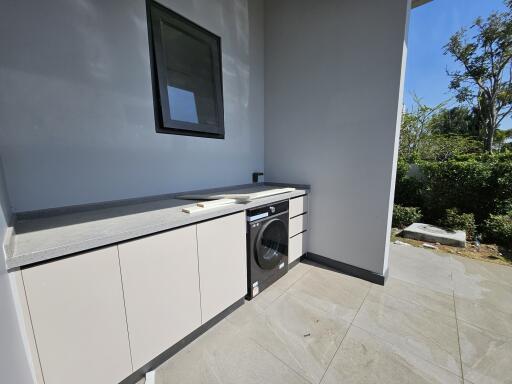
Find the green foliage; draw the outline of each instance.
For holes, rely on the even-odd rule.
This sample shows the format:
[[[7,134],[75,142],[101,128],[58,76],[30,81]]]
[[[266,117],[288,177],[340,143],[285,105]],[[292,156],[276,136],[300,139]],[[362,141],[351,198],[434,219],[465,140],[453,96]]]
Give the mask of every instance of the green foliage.
[[[417,153],[431,133],[431,126],[432,118],[443,108],[445,104],[444,102],[432,107],[426,105],[415,95],[413,95],[415,106],[412,110],[403,113],[400,132],[400,146],[399,151],[401,157],[408,161],[411,161],[417,157]]]
[[[480,129],[480,123],[477,116],[472,109],[462,106],[458,106],[448,109],[444,109],[432,117],[431,128],[433,134],[448,135],[456,135],[467,136],[475,138],[479,138],[481,134]]]
[[[484,239],[487,241],[494,242],[501,245],[512,248],[512,212],[506,215],[491,215],[485,222],[483,226]]]
[[[444,108],[445,103],[441,103],[433,107],[426,106],[418,97],[414,96],[415,107],[410,111],[404,112],[402,118],[399,153],[401,158],[410,163],[420,160],[433,160],[442,161],[465,154],[477,154],[484,152],[483,141],[478,136],[477,118],[467,108],[459,107],[448,109]]]
[[[512,129],[506,130],[502,130],[498,129],[496,132],[494,142],[495,142],[494,147],[496,150],[500,152],[504,152],[508,150],[512,150]]]
[[[424,204],[430,208],[427,212],[430,222],[441,222],[447,209],[456,207],[465,212],[473,212],[478,221],[484,220],[492,209],[492,199],[488,199],[492,194],[490,182],[492,178],[492,169],[485,163],[472,159],[464,161],[451,160],[444,162],[425,162],[420,165],[425,178]]]
[[[502,122],[512,111],[512,2],[508,1],[504,1],[508,8],[505,12],[494,12],[485,19],[478,17],[470,28],[463,28],[452,36],[445,47],[445,54],[450,54],[461,66],[461,70],[447,72],[451,78],[450,88],[456,93],[458,103],[470,103],[475,109],[485,136],[485,149],[490,152],[494,149],[493,142],[496,131]]]
[[[409,176],[404,172],[405,166],[401,163],[397,177],[395,204],[420,207],[426,221],[434,224],[443,222],[447,209],[456,208],[462,212],[473,213],[477,225],[481,225],[491,214],[503,214],[512,211],[512,152],[493,154],[466,155],[455,157],[446,161],[417,161],[419,171],[417,176]]]
[[[398,163],[396,180],[395,191],[395,201],[404,206],[417,206],[421,205],[421,196],[420,191],[422,187],[422,182],[418,178],[408,175],[410,166],[404,159],[399,159]]]
[[[430,135],[423,140],[422,146],[418,148],[416,155],[418,159],[430,161],[445,161],[466,154],[478,154],[483,152],[483,146],[481,142],[471,137],[452,134],[448,134],[444,135]]]
[[[393,211],[393,227],[402,229],[416,222],[420,221],[422,217],[421,210],[415,207],[404,207],[400,205],[395,204]]]
[[[446,210],[442,225],[446,228],[454,230],[462,230],[466,231],[466,236],[467,240],[473,240],[475,236],[476,228],[475,219],[473,213],[462,213],[456,208],[452,208]]]

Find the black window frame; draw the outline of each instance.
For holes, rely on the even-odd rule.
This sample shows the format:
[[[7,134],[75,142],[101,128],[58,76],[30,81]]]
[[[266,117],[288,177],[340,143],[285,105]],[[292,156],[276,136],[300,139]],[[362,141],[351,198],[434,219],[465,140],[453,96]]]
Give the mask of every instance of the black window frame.
[[[156,132],[161,133],[221,139],[225,139],[223,92],[222,63],[222,57],[221,38],[215,34],[153,0],[146,0],[147,12],[148,34],[149,40],[153,99],[156,128]],[[214,91],[218,124],[214,125],[173,120],[170,111],[167,90],[167,75],[161,36],[161,27],[163,22],[167,23],[173,27],[209,45],[212,56],[212,68]]]

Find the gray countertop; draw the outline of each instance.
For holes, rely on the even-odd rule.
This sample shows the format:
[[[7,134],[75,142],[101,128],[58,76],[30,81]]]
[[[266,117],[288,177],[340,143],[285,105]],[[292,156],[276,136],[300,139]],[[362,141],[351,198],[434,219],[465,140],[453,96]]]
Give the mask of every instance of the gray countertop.
[[[261,198],[242,204],[233,204],[190,214],[182,212],[183,207],[195,205],[194,201],[180,199],[175,196],[143,201],[132,201],[122,204],[102,205],[101,207],[63,211],[58,214],[21,218],[16,223],[9,243],[6,264],[8,270],[84,251],[191,224],[242,211],[258,206],[307,194],[307,189],[298,189],[292,192]],[[271,189],[279,187],[268,185],[256,185],[233,189],[227,188],[221,191],[217,189],[214,193],[248,193]]]

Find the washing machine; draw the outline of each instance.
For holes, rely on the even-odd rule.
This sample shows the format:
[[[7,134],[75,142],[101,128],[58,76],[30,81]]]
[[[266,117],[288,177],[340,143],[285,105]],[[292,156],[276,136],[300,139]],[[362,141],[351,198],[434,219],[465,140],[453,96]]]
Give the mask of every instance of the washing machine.
[[[287,200],[262,206],[247,210],[247,244],[248,248],[247,253],[248,259],[247,263],[248,269],[248,290],[247,299],[249,300],[253,298],[288,272],[288,246],[289,236],[288,231],[289,209],[289,202]]]

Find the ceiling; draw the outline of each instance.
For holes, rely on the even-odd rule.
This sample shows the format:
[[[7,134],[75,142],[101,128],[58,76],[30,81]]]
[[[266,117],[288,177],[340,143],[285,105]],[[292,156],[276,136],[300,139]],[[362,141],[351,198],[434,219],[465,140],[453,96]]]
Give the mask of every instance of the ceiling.
[[[425,4],[433,0],[412,0],[412,8],[415,8]]]

